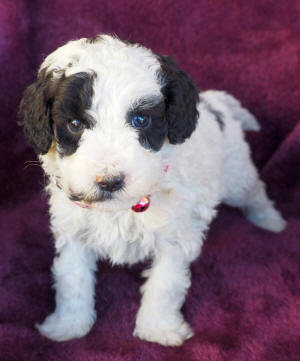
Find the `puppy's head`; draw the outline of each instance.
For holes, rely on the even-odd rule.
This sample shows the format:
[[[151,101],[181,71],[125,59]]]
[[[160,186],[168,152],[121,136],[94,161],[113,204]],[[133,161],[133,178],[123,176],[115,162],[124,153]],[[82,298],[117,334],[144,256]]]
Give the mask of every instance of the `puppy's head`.
[[[175,144],[182,143],[190,137],[196,126],[198,117],[197,106],[199,99],[197,90],[193,82],[169,57],[159,56],[139,45],[121,41],[117,38],[105,35],[92,39],[82,39],[70,42],[59,48],[47,57],[41,66],[36,82],[28,87],[21,102],[20,113],[24,120],[24,129],[26,137],[40,158],[47,175],[73,200],[91,202],[97,202],[110,199],[117,201],[132,200],[154,192],[157,188],[163,173],[166,143]]]

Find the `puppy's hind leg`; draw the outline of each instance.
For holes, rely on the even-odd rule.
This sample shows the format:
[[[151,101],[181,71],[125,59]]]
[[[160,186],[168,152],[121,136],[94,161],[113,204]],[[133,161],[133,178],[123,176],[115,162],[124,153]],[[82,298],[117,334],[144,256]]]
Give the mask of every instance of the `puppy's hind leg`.
[[[225,171],[226,195],[223,201],[228,205],[240,208],[243,212],[248,220],[259,227],[274,232],[280,232],[285,228],[286,222],[282,217],[279,211],[275,209],[273,202],[269,199],[265,189],[265,185],[262,180],[260,180],[258,173],[251,159],[248,144],[243,141],[239,146],[238,151],[225,163]]]
[[[54,286],[56,291],[56,310],[46,318],[42,324],[36,326],[44,336],[56,341],[65,341],[74,338],[80,338],[87,334],[93,325],[96,318],[96,314],[94,306],[94,287],[95,281],[94,272],[96,268],[96,256],[87,249],[84,245],[77,241],[73,241],[64,245],[59,251],[60,253],[54,260],[52,269],[55,280]]]
[[[286,225],[286,221],[282,217],[279,211],[275,209],[273,202],[269,199],[266,193],[265,188],[265,184],[258,178],[256,182],[248,191],[248,195],[245,203],[242,210],[248,220],[259,227],[274,232],[280,232],[284,229]]]

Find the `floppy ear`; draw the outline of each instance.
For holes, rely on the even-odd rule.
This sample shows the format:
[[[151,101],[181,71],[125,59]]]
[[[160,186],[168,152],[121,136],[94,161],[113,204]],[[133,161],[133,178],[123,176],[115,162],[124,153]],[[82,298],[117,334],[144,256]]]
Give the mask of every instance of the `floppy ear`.
[[[46,74],[46,70],[42,70],[39,74],[36,82],[30,85],[26,90],[20,105],[19,115],[23,120],[24,132],[28,142],[34,149],[37,154],[46,154],[51,146],[52,138],[52,130],[50,112],[51,104],[53,100],[52,97],[54,93],[54,85],[51,74]]]
[[[183,143],[185,139],[189,138],[196,127],[199,114],[197,110],[197,104],[199,101],[199,92],[194,82],[184,71],[180,70],[175,62],[168,56],[157,56],[161,64],[164,85],[161,91],[165,97],[166,107],[166,117],[168,124],[168,138],[170,143],[173,144]]]

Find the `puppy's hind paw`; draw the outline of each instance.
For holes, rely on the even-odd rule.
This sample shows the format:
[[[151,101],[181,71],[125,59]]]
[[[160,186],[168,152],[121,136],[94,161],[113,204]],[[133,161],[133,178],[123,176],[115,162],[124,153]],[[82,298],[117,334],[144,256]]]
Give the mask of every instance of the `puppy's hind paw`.
[[[248,212],[246,210],[246,218],[251,222],[257,226],[264,229],[268,230],[272,232],[278,233],[284,230],[287,224],[287,223],[282,217],[279,211],[278,211],[273,207],[267,207],[262,209]]]

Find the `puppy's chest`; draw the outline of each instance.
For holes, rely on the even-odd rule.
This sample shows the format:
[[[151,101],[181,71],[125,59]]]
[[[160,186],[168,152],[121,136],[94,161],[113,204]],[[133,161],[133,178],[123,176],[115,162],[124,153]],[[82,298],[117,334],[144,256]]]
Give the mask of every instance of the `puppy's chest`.
[[[119,214],[101,213],[96,212],[88,218],[85,236],[85,241],[101,257],[110,259],[112,263],[121,264],[125,263],[132,264],[143,260],[149,256],[155,247],[156,233],[151,227],[130,212],[120,212]]]

